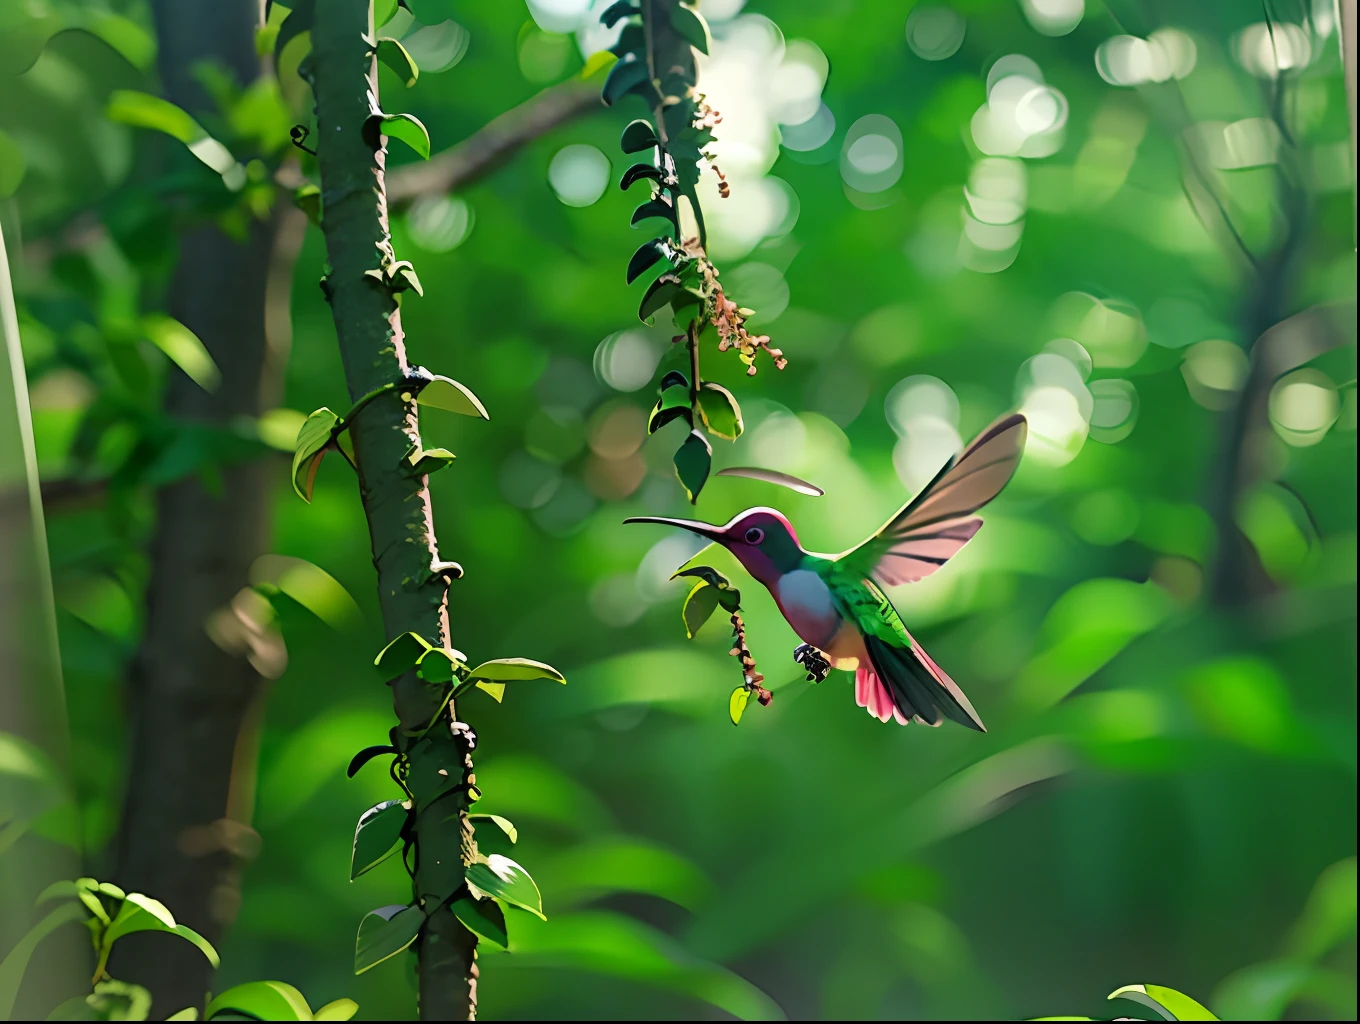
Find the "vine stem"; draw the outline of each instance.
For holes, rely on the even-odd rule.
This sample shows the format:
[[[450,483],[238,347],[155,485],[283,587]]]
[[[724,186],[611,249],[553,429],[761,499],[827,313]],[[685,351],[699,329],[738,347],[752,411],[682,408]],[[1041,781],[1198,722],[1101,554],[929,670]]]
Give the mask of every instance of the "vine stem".
[[[692,409],[697,409],[701,385],[700,374],[700,363],[699,340],[700,328],[698,319],[692,319],[688,325],[687,334],[687,345],[690,361],[691,376],[690,389],[691,405]]]
[[[397,297],[388,285],[365,274],[392,260],[385,188],[385,146],[381,138],[365,132],[365,124],[379,107],[372,0],[315,0],[310,77],[316,104],[317,150],[323,202],[322,225],[330,267],[328,292],[349,394],[355,403],[369,396],[364,415],[349,423],[362,500],[369,528],[383,622],[389,638],[411,631],[449,651],[447,581],[430,567],[439,561],[427,478],[413,475],[404,455],[420,441],[415,397],[399,386],[409,371]],[[455,919],[449,904],[465,883],[465,869],[476,853],[468,816],[472,738],[469,730],[453,728],[456,718],[451,700],[440,725],[443,690],[423,683],[412,670],[390,684],[398,724],[390,735],[406,767],[405,782],[413,802],[413,903],[423,908],[427,917],[416,940],[421,1020],[471,1020],[476,1014],[476,937]]]

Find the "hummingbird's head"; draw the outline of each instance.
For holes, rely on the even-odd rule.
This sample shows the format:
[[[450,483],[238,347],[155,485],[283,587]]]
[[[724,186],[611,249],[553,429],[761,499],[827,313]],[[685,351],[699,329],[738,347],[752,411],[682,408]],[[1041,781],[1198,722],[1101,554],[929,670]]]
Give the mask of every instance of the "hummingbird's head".
[[[756,507],[740,513],[722,527],[694,521],[661,517],[636,517],[625,520],[626,523],[655,523],[678,526],[722,545],[732,552],[753,577],[767,586],[772,586],[783,575],[796,569],[804,553],[799,544],[794,528],[783,514],[772,508]]]

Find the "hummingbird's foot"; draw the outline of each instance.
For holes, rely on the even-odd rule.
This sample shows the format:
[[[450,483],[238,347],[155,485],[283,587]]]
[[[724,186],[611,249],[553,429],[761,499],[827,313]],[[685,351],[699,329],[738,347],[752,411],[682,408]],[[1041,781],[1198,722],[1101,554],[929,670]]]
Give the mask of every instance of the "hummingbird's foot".
[[[794,660],[805,668],[808,674],[807,680],[813,682],[821,682],[827,677],[832,667],[829,661],[821,651],[809,644],[803,643],[794,650]]]

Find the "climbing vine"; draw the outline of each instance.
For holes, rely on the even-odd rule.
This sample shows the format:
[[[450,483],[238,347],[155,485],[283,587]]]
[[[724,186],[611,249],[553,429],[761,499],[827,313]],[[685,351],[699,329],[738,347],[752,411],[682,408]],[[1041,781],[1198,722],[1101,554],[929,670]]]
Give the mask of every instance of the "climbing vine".
[[[619,0],[600,16],[605,27],[623,26],[612,51],[618,58],[603,86],[603,101],[612,107],[631,94],[647,103],[651,119],[634,119],[622,130],[621,147],[626,154],[651,154],[625,170],[619,185],[625,190],[646,181],[650,195],[632,214],[633,226],[658,219],[669,229],[642,244],[627,262],[626,279],[629,284],[655,269],[662,271],[647,283],[637,314],[646,323],[667,306],[681,332],[672,341],[686,345],[690,372],[670,371],[660,381],[660,396],[647,423],[649,434],[677,419],[691,429],[674,456],[675,471],[691,502],[695,504],[711,470],[712,448],[706,434],[734,442],[744,429],[738,399],[727,388],[702,378],[700,365],[703,346],[714,343],[719,352],[734,350],[753,376],[762,351],[779,370],[788,362],[766,335],[754,335],[746,325],[754,311],[740,306],[724,292],[719,271],[708,255],[704,214],[696,192],[701,173],[709,171],[718,177],[720,197],[728,198],[731,188],[709,149],[722,118],[698,90],[696,52],[708,54],[710,43],[708,27],[696,10],[678,0]]]

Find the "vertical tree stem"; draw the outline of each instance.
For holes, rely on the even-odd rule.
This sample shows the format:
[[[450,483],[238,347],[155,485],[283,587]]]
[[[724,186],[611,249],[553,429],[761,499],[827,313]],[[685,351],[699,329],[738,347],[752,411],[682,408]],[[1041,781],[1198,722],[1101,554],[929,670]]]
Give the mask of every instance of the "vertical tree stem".
[[[349,393],[354,400],[392,382],[400,385],[408,370],[398,305],[392,289],[365,275],[392,258],[384,183],[385,149],[380,138],[363,127],[379,107],[371,0],[317,0],[312,35],[311,75],[316,104],[324,234],[330,265],[327,286]],[[410,672],[391,684],[398,725],[391,735],[410,764],[406,782],[416,803],[414,897],[429,915],[417,941],[421,1020],[472,1020],[476,1004],[475,936],[458,922],[448,907],[475,849],[466,813],[471,782],[470,731],[455,730],[452,704],[431,730],[443,695]],[[370,402],[350,425],[362,500],[369,526],[384,624],[390,638],[411,630],[441,648],[450,645],[445,580],[430,569],[438,557],[426,479],[413,475],[406,455],[419,441],[416,405],[399,385]]]

